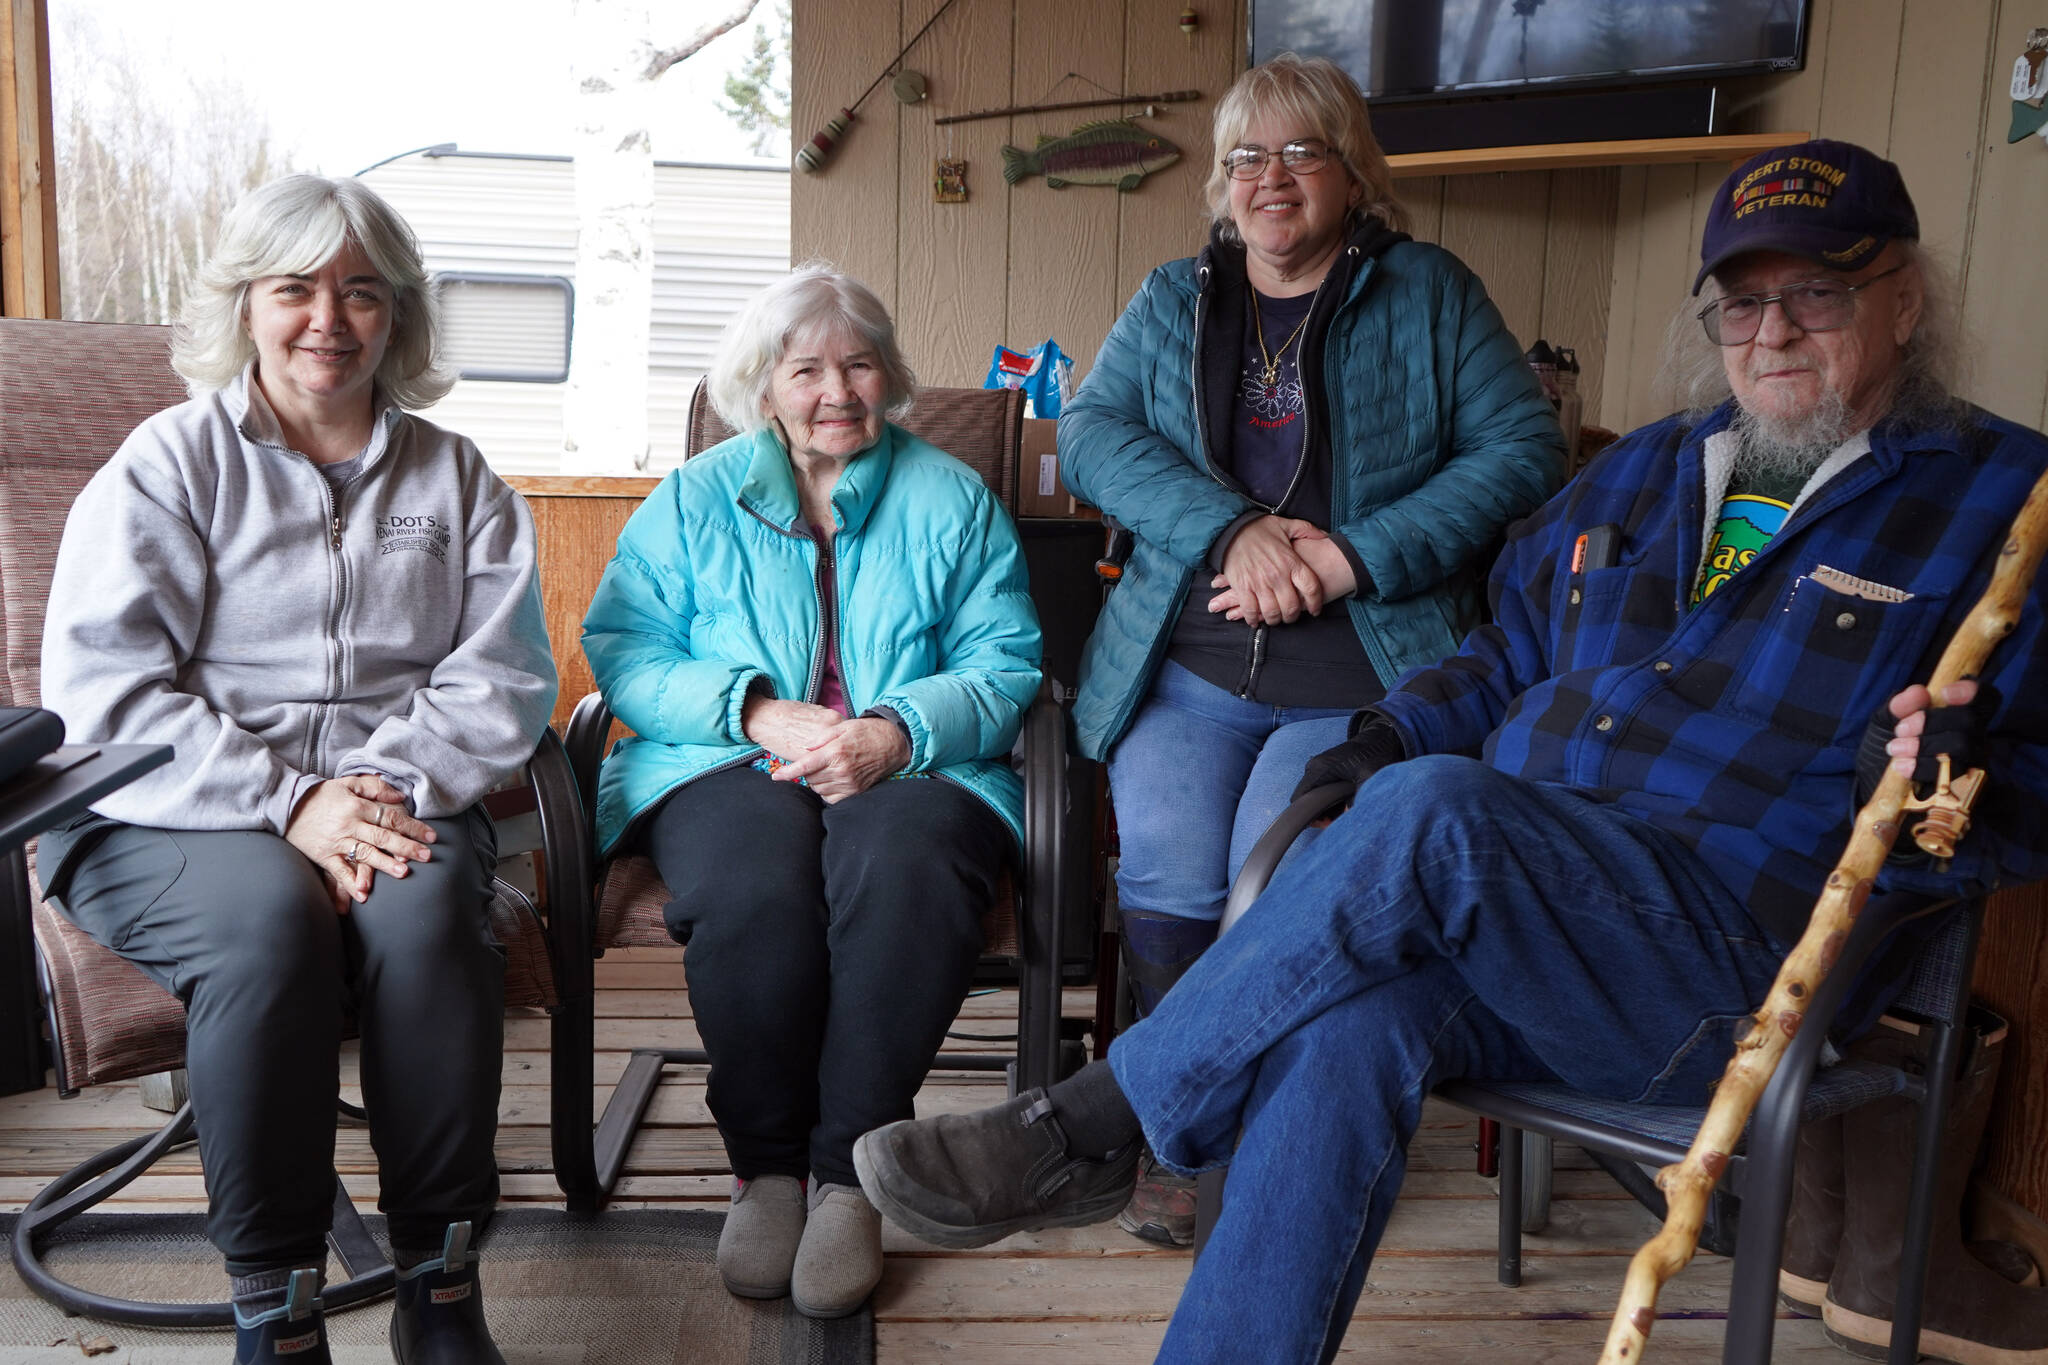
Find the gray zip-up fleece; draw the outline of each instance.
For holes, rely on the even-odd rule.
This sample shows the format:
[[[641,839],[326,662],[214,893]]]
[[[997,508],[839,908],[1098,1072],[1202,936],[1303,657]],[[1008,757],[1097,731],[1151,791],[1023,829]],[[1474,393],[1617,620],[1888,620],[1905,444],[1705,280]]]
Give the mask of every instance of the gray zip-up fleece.
[[[472,442],[383,401],[359,476],[336,493],[312,462],[283,445],[265,406],[250,407],[247,371],[230,386],[160,413],[141,424],[74,502],[61,543],[44,630],[42,695],[76,741],[172,743],[174,761],[95,804],[97,813],[125,823],[181,829],[265,829],[281,835],[304,792],[324,778],[376,772],[408,793],[414,814],[432,819],[462,812],[526,761],[549,717],[558,687],[543,620],[532,520],[523,500],[489,469]]]

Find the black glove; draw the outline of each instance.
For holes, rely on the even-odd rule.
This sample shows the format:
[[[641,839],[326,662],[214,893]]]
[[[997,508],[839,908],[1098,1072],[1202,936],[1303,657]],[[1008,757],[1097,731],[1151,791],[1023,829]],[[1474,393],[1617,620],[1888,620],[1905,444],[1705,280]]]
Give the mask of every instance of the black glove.
[[[1981,682],[1976,696],[1969,704],[1932,707],[1926,709],[1914,777],[1915,784],[1931,784],[1939,779],[1939,755],[1948,754],[1952,778],[1972,768],[1986,767],[1988,724],[2003,700],[1996,689]],[[1856,759],[1856,805],[1860,807],[1873,796],[1892,759],[1885,747],[1894,736],[1898,720],[1891,714],[1888,702],[1876,709],[1859,744]]]
[[[1392,722],[1375,713],[1368,713],[1364,721],[1345,742],[1312,757],[1305,766],[1304,775],[1289,800],[1297,799],[1319,788],[1339,783],[1349,784],[1354,790],[1383,768],[1408,757],[1404,742]]]

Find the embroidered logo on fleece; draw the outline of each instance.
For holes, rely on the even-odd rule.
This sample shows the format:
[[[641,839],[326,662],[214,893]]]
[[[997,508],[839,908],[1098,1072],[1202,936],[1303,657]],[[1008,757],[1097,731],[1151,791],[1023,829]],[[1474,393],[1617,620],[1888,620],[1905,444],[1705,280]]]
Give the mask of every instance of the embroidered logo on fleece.
[[[447,548],[452,538],[444,519],[429,515],[394,515],[376,519],[376,534],[380,556],[400,551],[418,551],[430,554],[445,565]]]

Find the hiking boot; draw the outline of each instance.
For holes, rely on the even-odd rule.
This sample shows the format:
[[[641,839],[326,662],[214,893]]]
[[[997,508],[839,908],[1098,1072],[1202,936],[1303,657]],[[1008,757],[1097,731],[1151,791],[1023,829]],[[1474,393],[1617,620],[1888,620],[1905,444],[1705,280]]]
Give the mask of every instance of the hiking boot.
[[[1099,1222],[1113,1217],[1129,1198],[1143,1141],[1134,1137],[1099,1161],[1074,1155],[1045,1089],[1032,1089],[1003,1104],[972,1113],[896,1122],[863,1135],[854,1146],[854,1163],[864,1191],[885,1217],[928,1243],[949,1248],[979,1248],[1016,1232]]]
[[[471,1246],[471,1222],[463,1221],[448,1225],[441,1256],[396,1272],[394,1308],[389,1330],[390,1348],[397,1365],[506,1365],[485,1323],[479,1272],[479,1258]]]
[[[1963,1249],[1961,1207],[1967,1180],[1987,1121],[2006,1030],[2002,1020],[1973,1008],[1971,1024],[1975,1036],[1953,1089],[1938,1168],[1919,1352],[1961,1365],[2048,1365],[2048,1289],[2019,1286]],[[1830,1341],[1856,1355],[1880,1359],[1887,1355],[1919,1108],[1913,1101],[1898,1097],[1861,1108],[1843,1133],[1845,1205],[1842,1233],[1822,1310],[1823,1329]],[[1908,1022],[1889,1020],[1856,1049],[1916,1072],[1925,1065],[1920,1031]]]
[[[811,1318],[837,1318],[856,1312],[877,1286],[884,1270],[880,1215],[859,1188],[818,1182],[814,1181],[809,1211],[791,1274],[790,1294],[797,1311]]]
[[[1187,1247],[1193,1244],[1196,1219],[1196,1182],[1194,1178],[1179,1175],[1159,1165],[1148,1149],[1141,1155],[1135,1187],[1128,1202],[1117,1218],[1118,1227],[1140,1239],[1162,1246]]]
[[[731,1204],[719,1239],[715,1262],[727,1290],[737,1296],[758,1299],[780,1298],[790,1292],[792,1269],[804,1231],[806,1214],[804,1183],[796,1177],[782,1174],[763,1174],[747,1180],[735,1179]]]
[[[235,1365],[269,1365],[278,1361],[288,1365],[332,1365],[324,1323],[324,1304],[318,1296],[322,1274],[316,1269],[292,1270],[281,1306],[248,1313],[240,1300],[234,1304],[235,1336]]]

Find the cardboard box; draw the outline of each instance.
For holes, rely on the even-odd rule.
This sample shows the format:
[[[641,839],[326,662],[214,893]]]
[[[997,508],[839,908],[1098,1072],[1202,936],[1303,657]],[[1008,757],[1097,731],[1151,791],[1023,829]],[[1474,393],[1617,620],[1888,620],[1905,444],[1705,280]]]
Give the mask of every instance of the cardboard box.
[[[1057,461],[1056,420],[1028,418],[1023,421],[1019,467],[1017,508],[1019,517],[1094,519],[1097,515],[1096,508],[1080,503],[1069,494],[1061,481]]]

